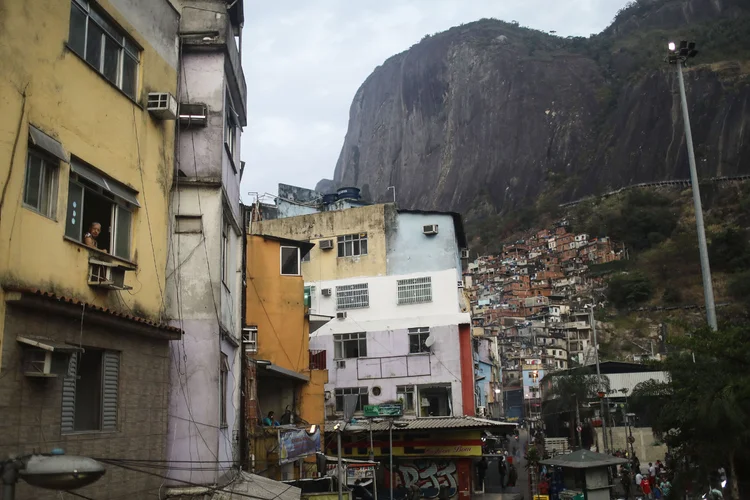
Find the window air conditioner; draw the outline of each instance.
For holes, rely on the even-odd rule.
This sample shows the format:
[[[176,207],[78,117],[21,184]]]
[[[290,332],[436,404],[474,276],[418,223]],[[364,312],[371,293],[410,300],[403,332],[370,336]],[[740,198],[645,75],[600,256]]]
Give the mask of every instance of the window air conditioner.
[[[342,368],[340,369],[346,368],[346,361],[344,360],[337,360],[336,363],[336,367],[337,369]]]
[[[423,226],[423,233],[426,235],[434,235],[438,234],[438,225],[434,224],[432,225],[427,225]]]
[[[322,288],[321,291],[322,295],[326,297],[330,297],[332,293],[332,292],[331,288]]]
[[[156,118],[162,120],[175,120],[177,117],[177,103],[174,97],[170,93],[158,92],[148,93],[147,110]]]
[[[206,127],[207,123],[207,105],[200,103],[179,103],[179,124],[185,127],[196,126]]]
[[[342,320],[347,318],[347,312],[343,311],[345,312],[337,312],[336,315],[337,319],[338,319]]]
[[[118,264],[91,259],[89,262],[88,277],[88,284],[91,286],[113,290],[129,290],[133,288],[124,284],[125,274],[126,268],[119,266]]]
[[[328,239],[326,240],[321,240],[319,244],[320,249],[323,250],[329,250],[333,249],[334,245],[332,239]]]

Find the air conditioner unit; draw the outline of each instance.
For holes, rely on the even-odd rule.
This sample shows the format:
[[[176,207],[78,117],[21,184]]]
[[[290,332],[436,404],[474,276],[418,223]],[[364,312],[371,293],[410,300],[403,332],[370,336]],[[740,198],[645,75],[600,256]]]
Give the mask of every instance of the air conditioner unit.
[[[346,368],[346,361],[344,360],[336,360],[336,367],[337,369],[342,368],[340,369]]]
[[[321,240],[319,244],[320,249],[323,250],[330,250],[334,248],[334,244],[332,239],[327,239],[329,240]]]
[[[206,127],[207,123],[207,105],[200,103],[179,103],[179,121],[180,125],[185,127],[196,126]]]
[[[118,264],[91,259],[89,262],[88,279],[88,285],[112,290],[129,290],[133,288],[124,284],[125,274],[126,268],[119,266]]]
[[[71,356],[83,351],[84,349],[49,339],[29,336],[18,336],[16,340],[23,345],[22,352],[22,373],[28,377],[54,377],[67,375]]]
[[[438,225],[434,224],[432,225],[427,225],[423,226],[423,234],[428,235],[434,235],[438,234]]]
[[[464,287],[464,283],[463,281],[459,281],[458,280],[457,285],[459,289],[463,289]]]
[[[338,319],[342,320],[347,318],[347,312],[343,311],[345,312],[337,312],[336,315],[337,319]]]
[[[257,353],[257,327],[247,327],[242,329],[242,342],[245,352],[252,353]]]
[[[486,407],[484,406],[478,406],[477,409],[477,416],[484,417],[487,415]]]
[[[147,103],[147,110],[156,118],[163,120],[175,120],[177,117],[177,103],[174,97],[169,93],[160,92],[158,93],[149,93]]]
[[[468,249],[462,249],[461,252],[461,258],[464,259],[469,259],[470,257],[470,250]]]
[[[322,295],[326,297],[330,297],[332,293],[332,289],[330,288],[322,288],[321,291]]]

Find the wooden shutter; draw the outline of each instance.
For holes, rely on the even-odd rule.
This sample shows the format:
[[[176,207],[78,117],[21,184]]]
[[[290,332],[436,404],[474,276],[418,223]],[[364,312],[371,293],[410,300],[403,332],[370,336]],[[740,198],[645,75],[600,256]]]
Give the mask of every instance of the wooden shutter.
[[[70,358],[67,374],[63,380],[62,389],[61,429],[61,433],[69,433],[75,431],[75,406],[78,353],[73,353]]]
[[[104,351],[102,365],[103,369],[102,394],[102,431],[112,431],[117,429],[118,392],[120,356],[118,352],[112,351]]]

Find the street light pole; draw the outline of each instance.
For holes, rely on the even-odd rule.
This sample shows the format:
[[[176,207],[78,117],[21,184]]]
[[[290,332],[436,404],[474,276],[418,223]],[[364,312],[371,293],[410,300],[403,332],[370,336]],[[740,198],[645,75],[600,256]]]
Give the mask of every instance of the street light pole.
[[[389,474],[390,500],[393,500],[394,496],[394,491],[393,482],[394,478],[393,471],[393,438],[392,434],[393,424],[393,419],[390,419],[389,424]]]
[[[677,65],[677,70],[686,140],[687,147],[697,231],[707,321],[712,330],[718,330],[713,289],[707,247],[699,185],[695,160],[692,136],[682,68],[687,58],[696,56],[695,44],[682,41],[679,48],[673,43],[669,43],[670,54],[667,58],[668,62]]]
[[[337,476],[338,480],[338,500],[343,500],[343,484],[344,478],[342,462],[342,441],[340,424],[335,425],[335,430],[337,434],[337,466],[338,472]]]

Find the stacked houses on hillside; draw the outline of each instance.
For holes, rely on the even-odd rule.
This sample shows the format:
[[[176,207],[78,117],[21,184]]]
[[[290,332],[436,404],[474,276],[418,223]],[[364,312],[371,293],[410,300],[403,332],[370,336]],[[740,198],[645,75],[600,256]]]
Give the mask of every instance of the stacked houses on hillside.
[[[552,228],[539,231],[528,238],[504,245],[500,255],[482,256],[468,266],[464,277],[472,307],[472,320],[476,335],[480,329],[486,338],[496,338],[499,345],[499,355],[502,368],[502,386],[504,414],[511,422],[522,418],[533,420],[538,417],[541,407],[539,383],[546,373],[590,362],[593,358],[591,332],[590,305],[600,300],[596,292],[603,284],[600,279],[588,277],[588,266],[622,259],[625,254],[624,247],[608,238],[592,238],[587,234],[569,233],[567,221],[561,221]]]

